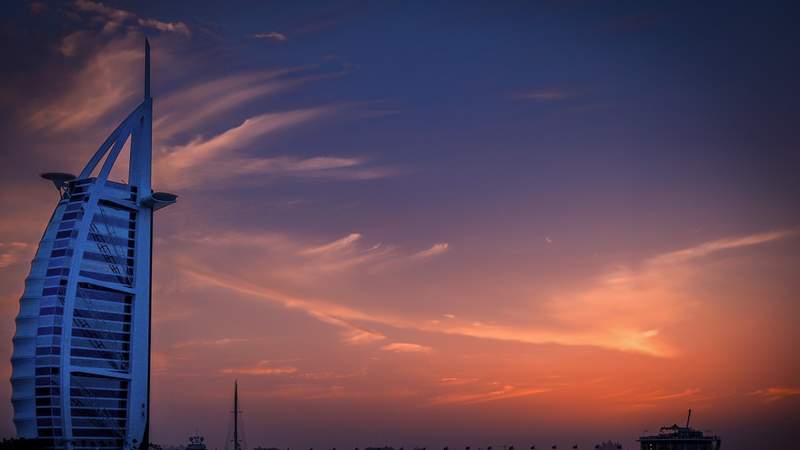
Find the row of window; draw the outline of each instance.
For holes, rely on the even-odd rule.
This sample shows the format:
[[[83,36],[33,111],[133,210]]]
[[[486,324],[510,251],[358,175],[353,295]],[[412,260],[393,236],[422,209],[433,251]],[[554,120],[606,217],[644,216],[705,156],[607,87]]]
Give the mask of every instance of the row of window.
[[[62,424],[60,407],[59,364],[64,303],[70,260],[74,253],[72,242],[77,236],[77,227],[84,216],[83,204],[87,199],[87,191],[94,178],[70,183],[70,196],[56,232],[40,301],[40,320],[38,329],[35,385],[37,424],[40,437],[53,437],[53,446],[58,447],[62,434]],[[128,367],[132,295],[82,281],[78,287],[73,314],[73,336],[70,352],[70,364],[124,370]],[[127,409],[127,381],[117,379],[73,375],[70,392],[72,411],[72,435],[79,438],[73,442],[75,449],[122,448]],[[114,283],[130,284],[133,266],[136,212],[119,208],[101,199],[99,212],[92,217],[93,229],[88,238],[79,275],[84,277]],[[105,184],[117,191],[130,192],[129,200],[136,201],[136,188],[114,183]]]
[[[113,227],[111,228],[117,227],[130,231],[134,230],[136,224],[135,220],[136,214],[132,212],[125,214],[128,217],[119,217],[106,213],[104,209],[101,213],[96,213],[91,222],[96,225],[108,225]],[[102,230],[103,228],[97,227]],[[100,208],[104,208],[101,205]]]
[[[105,255],[105,254],[88,251],[84,251],[83,258],[85,260],[102,262],[111,263],[123,266],[133,267],[134,264],[134,260],[132,256],[128,257],[125,255]]]
[[[37,425],[41,427],[61,427],[62,423],[62,418],[41,418],[37,420]],[[72,418],[72,423],[73,427],[77,427],[86,428],[96,426],[98,421],[95,419]],[[117,419],[107,419],[107,422],[113,423],[115,425],[124,427],[126,421]]]
[[[100,311],[98,310],[91,310],[75,308],[73,312],[74,316],[77,317],[114,321],[128,323],[130,322],[130,314],[120,314]]]
[[[105,359],[117,361],[127,361],[129,358],[128,352],[118,352],[106,350],[100,350],[77,348],[70,349],[70,356],[101,359]]]
[[[73,443],[73,450],[98,450],[113,449],[117,450],[123,448],[125,442],[121,439],[115,439],[111,440],[105,439],[107,440],[75,440]]]
[[[134,249],[134,240],[126,237],[122,237],[108,236],[102,235],[95,233],[90,233],[88,237],[89,241],[99,242],[111,245],[114,245],[122,247],[126,247],[129,249]],[[60,241],[56,240],[56,245]]]
[[[109,288],[85,282],[78,282],[78,296],[82,298],[86,298],[94,300],[98,300],[111,301],[128,304],[132,303],[133,296],[130,294]]]
[[[130,314],[132,310],[131,305],[122,303],[108,302],[106,301],[79,297],[75,299],[75,308],[80,309],[90,309],[96,311],[111,312],[121,314]]]
[[[129,333],[131,328],[130,323],[123,323],[112,321],[94,319],[90,319],[78,317],[73,317],[73,327],[90,331],[97,331],[102,333],[107,332],[116,332]],[[87,336],[85,335],[80,337],[101,338],[96,336],[91,335]],[[76,335],[74,329],[72,335]]]
[[[81,367],[103,369],[122,372],[127,372],[129,368],[128,362],[104,359],[99,359],[79,358],[75,357],[70,359],[70,364],[77,367]]]
[[[114,340],[126,342],[129,342],[129,332],[123,333],[104,331],[99,331],[80,329],[73,329],[72,336],[75,337],[80,337],[94,339],[110,340]]]
[[[89,407],[97,409],[108,410],[121,410],[123,411],[127,409],[127,399],[124,397],[97,398],[91,399],[85,398],[71,398],[70,403],[72,407],[85,408]],[[47,388],[54,393],[50,394],[44,393],[40,394],[37,388],[36,407],[49,407],[51,408],[60,406],[60,397],[58,393],[61,390],[57,387]],[[44,388],[39,388],[45,393]]]
[[[117,283],[123,285],[129,286],[133,283],[130,277],[132,276],[132,270],[129,270],[130,273],[122,274],[117,274],[97,273],[99,272],[81,270],[79,273],[82,276],[94,280],[111,283]]]

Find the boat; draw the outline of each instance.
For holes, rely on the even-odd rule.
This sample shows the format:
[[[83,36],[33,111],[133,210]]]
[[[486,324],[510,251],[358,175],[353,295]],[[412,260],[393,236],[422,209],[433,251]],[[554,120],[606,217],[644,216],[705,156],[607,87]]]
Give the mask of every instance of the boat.
[[[685,426],[680,426],[676,424],[666,427],[662,427],[657,435],[642,436],[637,440],[640,444],[640,450],[671,450],[680,449],[703,450],[720,450],[721,446],[721,439],[715,435],[707,435],[702,431],[690,427],[690,421],[692,412],[690,408]]]
[[[185,450],[208,450],[204,442],[204,437],[198,434],[189,437],[189,444],[185,448]]]

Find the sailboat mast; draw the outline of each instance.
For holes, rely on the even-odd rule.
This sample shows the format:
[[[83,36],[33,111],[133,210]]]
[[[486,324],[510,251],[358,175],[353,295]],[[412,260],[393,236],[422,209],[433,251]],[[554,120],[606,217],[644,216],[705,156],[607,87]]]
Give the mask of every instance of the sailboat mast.
[[[235,380],[234,401],[234,450],[240,450],[239,440],[238,435],[238,417],[239,413],[238,402],[238,380]]]

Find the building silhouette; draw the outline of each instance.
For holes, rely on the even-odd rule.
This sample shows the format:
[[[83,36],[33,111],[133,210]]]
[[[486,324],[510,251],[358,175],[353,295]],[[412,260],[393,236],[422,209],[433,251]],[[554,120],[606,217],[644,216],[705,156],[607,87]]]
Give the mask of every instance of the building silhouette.
[[[145,42],[145,98],[110,135],[77,176],[61,173],[47,173],[42,176],[53,182],[59,192],[59,200],[44,233],[27,277],[16,323],[12,361],[12,400],[16,430],[20,437],[40,440],[41,448],[64,449],[126,449],[147,448],[149,441],[149,389],[152,246],[152,223],[154,211],[175,202],[176,195],[151,191],[152,101],[150,94],[149,45]],[[130,158],[127,183],[108,181],[109,173],[129,138]]]
[[[701,431],[690,427],[690,423],[692,410],[690,408],[687,419],[686,425],[682,427],[676,424],[666,427],[662,427],[657,435],[640,436],[639,441],[641,450],[720,450],[721,446],[721,439],[715,435],[706,435]]]

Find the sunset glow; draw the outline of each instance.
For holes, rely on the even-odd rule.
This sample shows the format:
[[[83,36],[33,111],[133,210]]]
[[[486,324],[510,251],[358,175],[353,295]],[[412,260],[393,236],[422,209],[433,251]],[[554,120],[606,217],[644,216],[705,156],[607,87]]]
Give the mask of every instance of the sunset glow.
[[[105,137],[141,99],[144,36],[153,45],[153,185],[181,199],[155,220],[152,349],[152,433],[156,442],[178,444],[199,429],[213,448],[224,448],[235,378],[249,446],[331,449],[376,446],[454,448],[494,446],[588,448],[611,438],[632,449],[641,432],[683,421],[691,407],[698,427],[724,436],[724,449],[789,448],[800,417],[800,207],[797,28],[781,4],[738,6],[622,2],[390,3],[152,2],[78,0],[59,2],[14,2],[3,6],[2,139],[0,242],[0,373],[8,380],[18,303],[34,253],[58,198],[40,172],[78,172]],[[0,383],[0,437],[14,436],[9,382]],[[128,166],[121,165],[110,178],[125,179]]]

